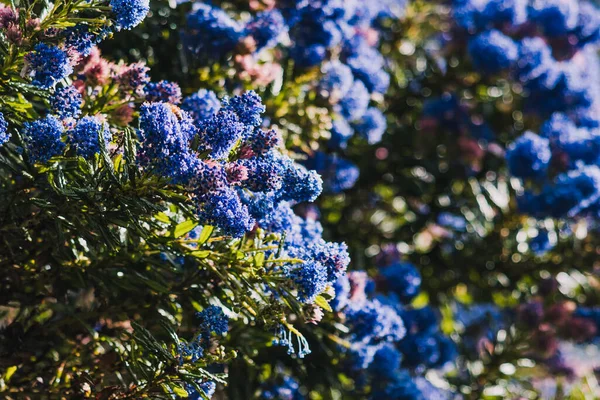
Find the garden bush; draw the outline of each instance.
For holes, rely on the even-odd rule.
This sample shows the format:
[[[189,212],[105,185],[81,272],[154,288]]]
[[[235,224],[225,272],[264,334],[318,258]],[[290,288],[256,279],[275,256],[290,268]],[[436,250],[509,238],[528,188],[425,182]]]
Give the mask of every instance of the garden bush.
[[[600,200],[600,9],[593,2],[573,0],[447,0],[443,1],[235,0],[9,0],[0,3],[0,395],[8,399],[375,399],[600,399],[600,282],[598,272]]]

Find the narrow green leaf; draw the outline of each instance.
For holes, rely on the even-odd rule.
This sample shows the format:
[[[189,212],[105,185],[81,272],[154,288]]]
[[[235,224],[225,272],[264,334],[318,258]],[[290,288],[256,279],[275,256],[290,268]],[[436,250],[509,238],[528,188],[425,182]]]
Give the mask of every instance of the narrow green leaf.
[[[163,212],[159,212],[159,213],[155,215],[155,217],[158,221],[166,223],[169,223],[170,221],[169,217]]]
[[[207,242],[210,238],[214,230],[214,227],[209,225],[205,225],[203,228],[200,236],[198,242],[201,245]]]
[[[333,311],[331,307],[327,301],[321,296],[317,296],[315,300],[315,303],[326,311],[331,312]]]
[[[197,223],[191,220],[187,220],[177,225],[174,231],[174,237],[177,238],[181,237],[189,232],[194,229],[197,225]]]
[[[188,392],[183,388],[177,385],[173,384],[171,384],[171,388],[176,395],[183,398],[188,398]]]

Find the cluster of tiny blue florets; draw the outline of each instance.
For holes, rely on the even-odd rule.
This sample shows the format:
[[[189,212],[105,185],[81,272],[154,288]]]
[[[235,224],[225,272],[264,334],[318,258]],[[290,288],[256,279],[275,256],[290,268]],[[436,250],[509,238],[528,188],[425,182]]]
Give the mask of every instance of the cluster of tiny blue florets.
[[[221,103],[214,92],[204,89],[200,89],[198,92],[185,98],[182,103],[181,108],[189,113],[197,124],[199,124],[211,117],[219,111],[221,107]]]
[[[182,100],[182,94],[179,85],[173,82],[165,81],[160,81],[158,82],[151,82],[146,85],[144,89],[146,97],[146,101],[153,102],[164,102],[176,105],[180,104]]]
[[[145,18],[149,11],[149,0],[110,0],[110,5],[114,14],[116,23],[116,28],[119,30],[124,29],[126,30],[131,29],[140,24]]]
[[[73,27],[68,28],[64,30],[65,44],[66,48],[75,52],[81,56],[88,56],[91,52],[94,46],[98,44],[101,38],[101,36],[96,35],[90,31],[90,26],[80,24]]]
[[[401,14],[405,5],[403,1],[388,1],[365,4],[329,0],[323,1],[283,2],[276,8],[258,13],[244,25],[239,18],[215,6],[206,4],[195,4],[187,18],[187,25],[184,35],[184,42],[189,51],[205,59],[225,58],[235,50],[243,54],[256,52],[284,43],[288,48],[290,57],[301,67],[310,67],[322,64],[323,77],[315,90],[330,103],[335,113],[329,147],[336,151],[344,148],[356,131],[372,145],[380,141],[387,127],[387,120],[377,108],[370,106],[372,98],[386,92],[390,81],[389,75],[385,70],[384,58],[377,49],[377,43],[367,38],[365,32],[371,29],[378,29],[378,21],[383,18]],[[339,170],[345,175],[336,180],[344,182],[331,190],[335,192],[352,187],[358,169],[346,169],[346,163],[340,162],[345,166]],[[208,101],[200,94],[181,107],[191,112],[195,109],[201,110],[203,106],[190,103]],[[290,42],[279,40],[287,30]],[[332,53],[339,54],[339,59],[330,59]],[[325,186],[331,189],[327,180]],[[323,175],[324,170],[316,170]]]
[[[211,334],[224,335],[228,332],[229,326],[229,319],[220,307],[210,305],[196,315],[199,321],[199,332],[191,341],[187,342],[182,341],[178,345],[178,351],[180,358],[180,362],[188,360],[194,363],[203,357],[205,349],[211,348]],[[212,390],[214,393],[214,383],[207,382],[208,385],[204,387],[207,393]]]
[[[431,307],[415,308],[408,305],[410,301],[419,291],[421,280],[419,273],[413,265],[399,260],[397,252],[380,259],[381,274],[373,281],[363,272],[352,272],[340,277],[334,285],[336,297],[332,305],[336,311],[342,314],[345,324],[349,329],[348,338],[351,347],[345,351],[348,357],[344,366],[349,374],[364,385],[371,385],[372,398],[387,399],[423,399],[430,395],[442,395],[441,391],[430,384],[421,374],[425,369],[442,367],[456,358],[456,350],[454,342],[440,332],[439,319]]]
[[[238,237],[253,229],[257,220],[266,217],[252,213],[253,208],[241,199],[258,197],[264,192],[274,208],[279,201],[291,201],[295,203],[315,200],[321,192],[321,180],[314,171],[308,171],[278,151],[279,140],[276,132],[261,129],[264,106],[256,93],[248,92],[216,104],[214,92],[201,91],[183,100],[182,105],[189,113],[169,103],[147,103],[141,108],[139,136],[142,144],[139,153],[139,160],[143,167],[190,189],[198,201],[198,216],[202,223],[219,227],[227,234]],[[192,150],[192,141],[197,147]]]
[[[65,86],[65,87],[57,89],[50,98],[50,108],[52,112],[62,118],[77,118],[81,113],[81,109],[83,102],[82,96],[76,88],[72,86]]]
[[[32,83],[41,88],[47,89],[55,86],[58,82],[67,77],[74,71],[68,55],[65,51],[55,46],[40,43],[35,46],[33,51],[26,55],[27,69],[32,77]]]
[[[536,183],[534,187],[530,186],[519,199],[521,210],[537,216],[574,217],[597,212],[600,196],[598,181],[598,151],[600,144],[598,110],[600,106],[600,61],[596,55],[600,36],[600,10],[589,2],[544,0],[529,2],[521,0],[504,1],[496,0],[477,1],[455,0],[453,12],[457,25],[469,34],[469,52],[475,68],[486,75],[505,72],[525,88],[526,112],[536,114],[545,120],[537,134],[528,131],[509,146],[506,157],[511,175]]]
[[[209,333],[214,332],[219,334],[223,334],[227,333],[228,329],[228,318],[220,307],[214,306],[210,306],[205,309],[197,314],[198,319],[200,320],[200,330],[204,332]]]
[[[8,124],[3,114],[0,111],[0,146],[7,142],[10,138],[10,134],[7,132],[8,128]]]
[[[107,124],[100,122],[97,118],[88,116],[79,120],[74,128],[68,134],[69,144],[75,148],[78,155],[80,155],[87,159],[91,159],[98,153],[101,151],[101,147],[106,147],[111,137]]]
[[[334,154],[328,154],[321,151],[317,151],[306,160],[305,164],[309,169],[318,171],[324,180],[324,185],[328,192],[335,193],[339,193],[353,187],[359,177],[359,170],[357,166],[351,162],[340,157]]]
[[[61,121],[52,115],[45,118],[24,124],[23,131],[24,139],[32,161],[35,162],[46,162],[52,157],[62,154],[65,144],[62,139],[64,132],[64,127]]]

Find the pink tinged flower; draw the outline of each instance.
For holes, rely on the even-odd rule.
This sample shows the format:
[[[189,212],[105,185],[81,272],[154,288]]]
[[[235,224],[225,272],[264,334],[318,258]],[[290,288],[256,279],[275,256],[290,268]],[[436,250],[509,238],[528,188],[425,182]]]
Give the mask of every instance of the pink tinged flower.
[[[367,300],[365,291],[368,280],[368,275],[363,271],[353,271],[348,273],[348,280],[349,278],[351,288],[349,298],[351,301],[359,303]]]
[[[11,7],[2,5],[0,8],[0,28],[6,29],[13,25],[18,25],[18,12],[12,9]]]
[[[133,118],[134,110],[132,106],[128,104],[126,104],[119,107],[113,111],[112,116],[113,120],[118,124],[122,126],[126,126],[132,122]]]
[[[263,86],[267,85],[274,81],[277,77],[281,75],[282,68],[279,64],[271,63],[258,63],[252,55],[246,54],[248,55],[237,55],[235,58],[238,68],[240,78],[249,80],[258,85]]]
[[[248,179],[248,170],[246,166],[233,162],[235,163],[229,163],[225,168],[226,173],[228,182],[233,185],[238,184]]]
[[[148,74],[149,68],[143,62],[139,62],[130,65],[122,66],[120,70],[117,74],[117,79],[123,88],[131,91],[136,94],[141,95],[146,84],[150,83],[150,78]]]
[[[31,18],[26,21],[26,29],[29,31],[35,31],[39,30],[41,22],[39,18]]]
[[[12,25],[9,25],[6,31],[6,36],[7,38],[10,42],[18,45],[22,43],[23,37],[23,35],[19,26],[15,24],[10,24]]]
[[[317,324],[321,321],[324,315],[323,309],[321,307],[315,306],[313,305],[310,310],[309,312],[309,316],[307,320],[308,323]]]

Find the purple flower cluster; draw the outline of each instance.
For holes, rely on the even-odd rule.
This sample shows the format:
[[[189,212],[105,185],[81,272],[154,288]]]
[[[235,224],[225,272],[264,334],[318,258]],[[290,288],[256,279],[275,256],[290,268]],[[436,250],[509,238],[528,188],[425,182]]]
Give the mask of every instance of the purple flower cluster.
[[[597,90],[584,83],[597,80],[598,63],[588,45],[594,46],[600,38],[600,11],[590,3],[573,0],[538,0],[528,6],[526,1],[518,0],[506,2],[497,0],[476,1],[456,0],[454,4],[454,14],[457,24],[471,35],[469,42],[469,51],[475,68],[486,74],[508,70],[522,83],[529,93],[532,111],[545,115],[575,107],[588,107],[597,95]]]
[[[310,155],[305,162],[306,167],[312,170],[316,170],[323,178],[324,186],[326,191],[336,194],[352,188],[355,184],[359,177],[359,170],[357,166],[351,162],[340,157],[334,154],[329,154],[322,151],[317,151]]]
[[[198,334],[191,341],[187,342],[182,341],[178,345],[178,351],[181,362],[188,360],[194,363],[204,356],[204,350],[210,348],[211,344],[211,334],[224,335],[228,332],[229,326],[229,319],[220,307],[211,305],[207,307],[196,315],[200,322]],[[210,389],[214,392],[214,384],[209,383],[206,389]],[[208,393],[210,390],[204,390]]]
[[[289,55],[299,67],[311,67],[322,64],[322,78],[316,88],[321,97],[329,103],[334,113],[329,146],[332,150],[344,149],[355,132],[372,144],[379,142],[387,127],[387,121],[382,112],[371,104],[371,100],[386,92],[391,78],[385,70],[384,58],[377,49],[378,44],[377,33],[379,19],[402,14],[405,4],[401,1],[390,1],[360,4],[354,2],[324,1],[309,1],[300,2],[281,2],[274,8],[258,13],[244,25],[223,9],[208,4],[195,4],[187,18],[187,24],[183,38],[185,46],[193,53],[204,58],[224,58],[235,52],[239,54],[252,53],[288,42],[279,40],[284,32],[288,31],[290,40],[288,45]],[[336,192],[352,187],[359,171],[345,162],[334,159],[333,164],[339,164],[340,168],[328,167],[330,172],[340,171],[340,177],[332,176],[333,186],[326,185],[331,191]],[[189,99],[190,104],[181,107],[191,112],[193,108],[202,109],[190,103],[204,100],[200,93],[196,99]],[[318,173],[324,173],[324,169],[318,169]],[[331,58],[332,53],[340,56]]]
[[[23,135],[27,149],[33,162],[46,162],[52,157],[62,154],[65,144],[62,139],[65,130],[63,124],[56,118],[51,115],[46,118],[23,124]]]
[[[101,147],[106,147],[111,138],[111,134],[107,124],[99,121],[96,117],[84,117],[79,120],[74,128],[68,134],[68,140],[70,145],[75,148],[77,154],[82,156],[87,159],[92,159],[95,155],[101,151]]]

